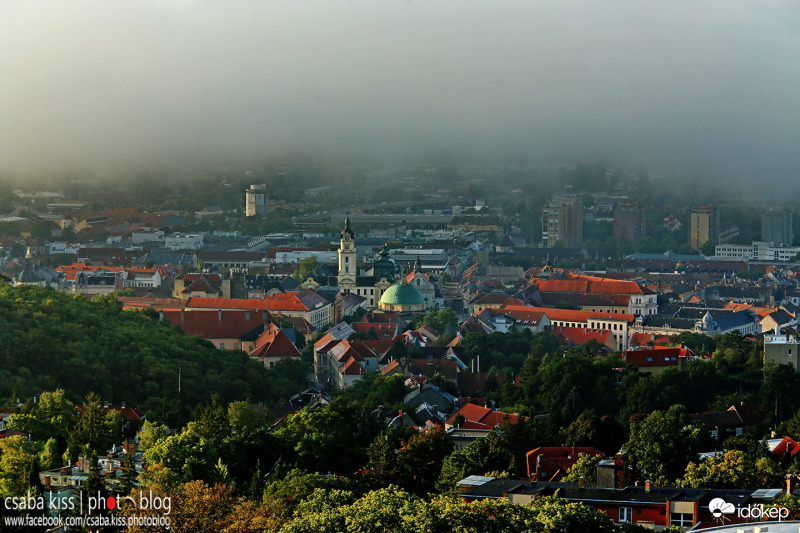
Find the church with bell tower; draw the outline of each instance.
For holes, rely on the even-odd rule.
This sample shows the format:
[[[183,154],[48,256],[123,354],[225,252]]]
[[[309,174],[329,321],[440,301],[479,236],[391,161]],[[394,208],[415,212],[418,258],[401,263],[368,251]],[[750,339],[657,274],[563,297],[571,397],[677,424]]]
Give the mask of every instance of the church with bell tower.
[[[371,275],[360,275],[357,263],[357,249],[355,243],[355,234],[351,227],[349,212],[346,217],[344,227],[340,233],[340,246],[338,250],[338,269],[337,284],[341,293],[351,293],[363,297],[367,300],[366,305],[369,309],[376,309],[382,295],[398,278],[398,270],[393,261],[389,258],[388,249],[386,244],[372,265]]]

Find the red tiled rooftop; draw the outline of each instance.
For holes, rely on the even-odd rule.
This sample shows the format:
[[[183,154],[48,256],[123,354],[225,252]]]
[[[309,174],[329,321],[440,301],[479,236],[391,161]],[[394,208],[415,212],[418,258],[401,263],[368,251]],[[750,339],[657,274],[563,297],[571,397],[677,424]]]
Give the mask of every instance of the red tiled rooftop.
[[[651,290],[641,286],[637,282],[603,278],[593,276],[573,275],[569,275],[570,279],[558,280],[559,279],[545,280],[536,280],[534,283],[541,293],[548,292],[612,294],[654,294]]]
[[[271,323],[258,338],[256,341],[256,348],[251,353],[252,356],[260,358],[270,357],[289,358],[297,358],[301,357],[301,353],[288,337],[284,331]]]
[[[198,335],[207,339],[238,339],[265,323],[262,314],[236,310],[219,311],[215,310],[164,310],[163,315],[165,320],[173,326],[180,326],[181,330],[188,335]]]
[[[491,409],[473,404],[466,404],[447,419],[446,425],[453,426],[456,416],[461,415],[468,421],[485,425],[491,428],[502,425],[506,423],[514,424],[520,419],[520,415],[495,411]]]
[[[635,318],[633,314],[617,313],[609,313],[586,311],[536,307],[530,306],[504,306],[499,309],[509,314],[513,312],[540,312],[546,314],[550,320],[577,322],[584,322],[591,318],[608,319],[614,319],[622,321],[633,322]]]
[[[256,310],[270,310],[264,300],[256,299],[215,298],[210,298],[190,297],[186,303],[186,308],[209,309],[225,309]]]
[[[602,330],[572,327],[567,327],[555,326],[552,331],[559,339],[561,344],[566,344],[583,345],[587,343],[591,340],[595,340],[601,344],[606,345],[610,338],[614,338],[611,330]]]
[[[645,367],[652,366],[678,366],[681,358],[692,357],[697,356],[692,351],[686,348],[656,346],[649,349],[639,349],[622,352],[619,356],[624,359],[626,363],[635,366]]]

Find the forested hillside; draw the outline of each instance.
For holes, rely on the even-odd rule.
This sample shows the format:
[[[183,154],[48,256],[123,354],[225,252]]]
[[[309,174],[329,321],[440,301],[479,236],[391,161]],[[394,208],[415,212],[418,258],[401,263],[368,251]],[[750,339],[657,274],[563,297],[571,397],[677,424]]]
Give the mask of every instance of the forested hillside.
[[[247,400],[256,403],[287,397],[305,383],[305,371],[293,367],[290,373],[300,384],[289,382],[240,351],[218,350],[209,342],[198,337],[186,336],[155,317],[138,311],[123,311],[120,303],[112,296],[96,296],[90,300],[85,295],[75,295],[27,286],[13,288],[4,284],[0,289],[0,398],[25,400],[49,390],[64,389],[71,400],[79,403],[90,390],[97,393],[103,401],[140,406],[154,418],[167,422],[174,421],[179,405],[188,410],[218,394],[224,401]],[[181,384],[180,398],[178,393],[179,372]]]

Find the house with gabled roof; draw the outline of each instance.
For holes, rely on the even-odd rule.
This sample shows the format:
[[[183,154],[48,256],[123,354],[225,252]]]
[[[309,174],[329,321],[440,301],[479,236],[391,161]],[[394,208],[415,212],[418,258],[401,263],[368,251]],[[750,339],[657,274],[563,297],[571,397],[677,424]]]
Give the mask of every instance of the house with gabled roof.
[[[490,334],[498,330],[498,325],[494,324],[493,321],[494,315],[489,314],[488,310],[485,310],[478,315],[470,315],[459,327],[459,333],[461,334],[478,333],[486,335]],[[512,322],[512,319],[503,318],[504,326],[506,321]],[[507,315],[503,315],[505,318]]]
[[[800,445],[790,437],[786,436],[781,439],[767,439],[767,446],[770,453],[775,459],[784,464],[796,456],[800,453]]]
[[[230,298],[230,279],[223,279],[219,274],[197,273],[184,273],[179,275],[174,279],[172,297],[179,298],[186,300],[193,298]]]
[[[440,411],[444,413],[450,413],[457,403],[457,399],[454,396],[425,381],[418,383],[416,387],[404,397],[403,402],[416,409],[421,403],[426,403],[436,407]]]
[[[710,355],[700,355],[696,354],[691,350],[682,345],[678,347],[657,346],[649,347],[637,347],[619,354],[620,358],[624,360],[626,364],[636,367],[641,374],[656,375],[671,367],[678,368],[685,368],[690,361],[701,359],[711,359]]]
[[[406,282],[417,289],[422,296],[428,308],[431,308],[436,303],[443,305],[443,301],[437,301],[436,296],[436,289],[435,285],[431,279],[431,274],[423,272],[419,260],[419,255],[416,260],[412,271],[406,275]]]
[[[765,315],[760,322],[760,329],[761,333],[765,333],[779,331],[783,328],[796,326],[798,324],[798,320],[786,311],[783,309],[779,309]]]
[[[549,481],[553,482],[560,481],[565,477],[569,469],[577,463],[580,454],[586,454],[593,457],[603,456],[603,452],[591,447],[557,446],[546,447],[536,448],[526,453],[526,461],[528,478],[535,481]]]
[[[748,405],[743,403],[738,405],[734,405],[724,411],[717,411],[689,414],[689,418],[701,427],[708,430],[712,436],[717,437],[722,430],[738,435],[751,432],[755,427],[764,422],[764,417],[759,414],[759,406],[752,404]]]
[[[490,430],[506,424],[514,424],[520,420],[528,419],[518,414],[510,413],[506,413],[488,408],[479,406],[475,404],[468,403],[459,409],[448,418],[445,423],[446,430],[454,427],[457,419],[461,416],[466,420],[458,427],[468,429],[479,429]]]
[[[262,362],[266,368],[273,368],[278,361],[285,359],[300,360],[301,354],[283,330],[273,323],[265,324],[264,330],[255,341],[255,346],[250,352],[250,356]]]
[[[315,351],[326,346],[329,342],[346,339],[351,335],[355,333],[355,331],[348,322],[340,322],[330,329],[318,340],[314,344]]]
[[[499,309],[511,296],[505,292],[497,291],[496,292],[480,293],[470,299],[469,303],[472,314],[477,314],[486,309]]]
[[[319,383],[326,384],[338,389],[345,389],[369,372],[378,370],[378,357],[368,346],[359,341],[351,341],[343,339],[329,341],[323,345],[315,345],[315,378]]]
[[[513,318],[513,324],[511,328],[519,331],[524,330],[528,330],[534,333],[543,331],[551,326],[552,322],[547,314],[543,311],[530,308],[526,306],[504,306],[497,310],[489,310],[489,313],[496,317],[504,315]],[[498,319],[494,318],[493,323],[497,323]]]
[[[375,353],[378,359],[378,364],[385,364],[388,356],[388,353],[394,345],[394,338],[388,338],[386,339],[364,339],[359,341],[359,344],[365,346]]]

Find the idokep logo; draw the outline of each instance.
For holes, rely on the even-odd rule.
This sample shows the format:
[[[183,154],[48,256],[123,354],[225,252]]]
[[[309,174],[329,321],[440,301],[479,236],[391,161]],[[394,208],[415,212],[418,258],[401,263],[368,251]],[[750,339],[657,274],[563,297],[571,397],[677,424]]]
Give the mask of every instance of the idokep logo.
[[[731,519],[724,516],[735,513],[736,507],[731,503],[726,502],[723,498],[715,498],[710,501],[709,508],[716,522],[722,523]]]
[[[781,521],[786,520],[789,516],[789,509],[782,507],[768,507],[761,504],[752,504],[742,507],[737,507],[721,498],[714,498],[709,504],[709,508],[715,520],[720,523],[725,523],[733,518],[725,515],[732,515],[747,521]]]

